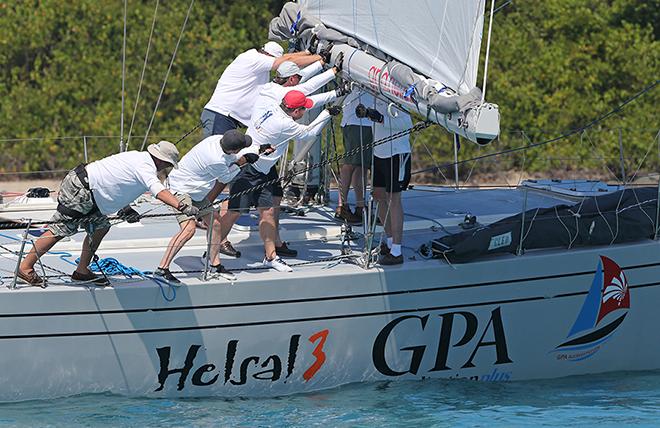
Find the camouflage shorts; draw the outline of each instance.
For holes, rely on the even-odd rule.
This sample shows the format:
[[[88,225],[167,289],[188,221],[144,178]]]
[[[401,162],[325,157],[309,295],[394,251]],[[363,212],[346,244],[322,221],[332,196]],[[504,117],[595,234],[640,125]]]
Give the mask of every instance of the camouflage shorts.
[[[173,194],[177,199],[180,202],[197,207],[201,211],[197,217],[197,218],[201,218],[208,215],[213,209],[211,202],[206,198],[201,201],[193,201],[188,194],[178,193]],[[178,223],[182,223],[188,220],[196,219],[194,216],[188,216],[172,208],[174,212],[179,213],[175,217]]]
[[[77,211],[85,216],[77,218],[56,211],[51,220],[53,222],[57,222],[49,225],[49,229],[55,236],[70,236],[76,234],[81,227],[88,233],[92,233],[96,230],[111,227],[107,216],[102,214],[97,208],[93,200],[91,191],[85,188],[76,174],[72,169],[65,177],[61,184],[58,196],[58,203],[71,210]]]

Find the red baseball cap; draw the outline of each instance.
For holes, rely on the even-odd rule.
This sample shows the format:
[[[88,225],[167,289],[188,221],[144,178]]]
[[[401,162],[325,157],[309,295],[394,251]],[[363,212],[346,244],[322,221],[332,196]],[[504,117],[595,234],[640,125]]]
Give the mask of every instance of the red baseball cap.
[[[283,99],[284,104],[287,108],[291,108],[293,109],[297,108],[304,107],[308,109],[312,107],[314,103],[312,99],[306,97],[304,93],[296,90],[292,90],[287,93]]]

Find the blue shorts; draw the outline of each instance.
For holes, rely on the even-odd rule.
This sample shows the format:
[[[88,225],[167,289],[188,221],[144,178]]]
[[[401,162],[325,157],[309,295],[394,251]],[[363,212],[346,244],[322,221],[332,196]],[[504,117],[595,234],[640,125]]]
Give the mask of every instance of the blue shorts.
[[[228,116],[206,109],[204,109],[199,120],[204,123],[203,130],[203,138],[213,135],[222,135],[229,130],[236,129],[241,126],[240,122]]]

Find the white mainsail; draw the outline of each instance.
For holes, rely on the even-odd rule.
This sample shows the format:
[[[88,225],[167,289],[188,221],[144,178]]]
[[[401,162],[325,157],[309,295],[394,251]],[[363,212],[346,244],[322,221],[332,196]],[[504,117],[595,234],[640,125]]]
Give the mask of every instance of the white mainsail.
[[[485,6],[485,0],[377,0],[304,0],[300,2],[305,8],[307,13],[318,18],[326,25],[376,48],[411,67],[419,73],[438,81],[460,93],[466,93],[476,86]]]
[[[314,36],[322,43],[333,43],[331,50],[331,64],[343,57],[342,78],[356,83],[375,94],[441,125],[451,132],[465,137],[481,145],[489,143],[499,135],[499,106],[485,102],[480,89],[476,85],[486,0],[413,0],[404,2],[396,0],[302,0],[300,3],[286,3],[279,16],[270,21],[269,36],[272,40],[295,41],[298,47],[310,45]]]

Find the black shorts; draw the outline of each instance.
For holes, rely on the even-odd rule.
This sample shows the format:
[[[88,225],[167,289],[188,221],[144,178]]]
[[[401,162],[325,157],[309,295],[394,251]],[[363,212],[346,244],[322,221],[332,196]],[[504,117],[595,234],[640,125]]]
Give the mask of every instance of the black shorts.
[[[384,159],[374,156],[373,186],[384,188],[387,193],[397,193],[406,190],[410,182],[411,176],[411,153],[403,153]]]
[[[265,208],[273,207],[273,196],[278,197],[284,196],[280,182],[263,187],[255,190],[250,190],[274,179],[278,177],[275,167],[271,168],[268,174],[264,174],[255,169],[252,165],[248,165],[238,174],[232,182],[230,189],[230,198],[228,204],[228,209],[243,213],[247,213],[250,207]],[[238,197],[234,196],[245,191],[249,191]]]

